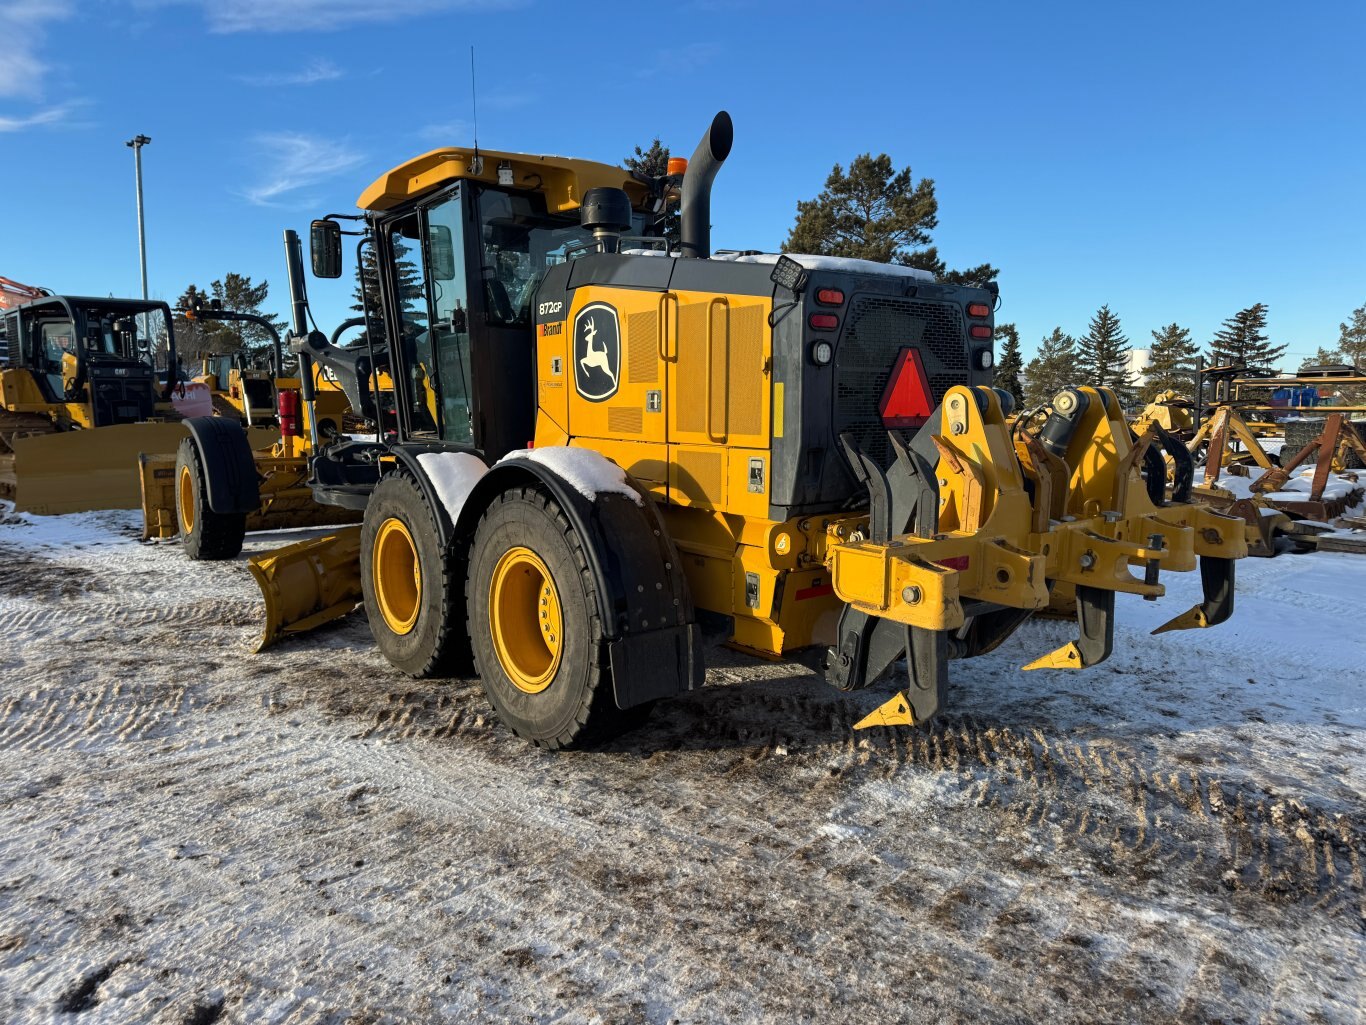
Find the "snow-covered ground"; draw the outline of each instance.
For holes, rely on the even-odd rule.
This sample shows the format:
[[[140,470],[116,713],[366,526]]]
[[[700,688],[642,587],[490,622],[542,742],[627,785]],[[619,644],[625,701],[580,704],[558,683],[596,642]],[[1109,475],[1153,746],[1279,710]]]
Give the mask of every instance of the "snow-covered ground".
[[[0,683],[0,1022],[212,1023],[433,1022],[1362,1022],[1365,999],[1366,557],[1326,553],[1242,562],[1235,619],[1215,630],[1148,637],[1147,631],[1197,601],[1197,573],[1166,578],[1172,594],[1154,604],[1120,597],[1116,656],[1094,671],[1020,673],[1016,667],[1066,640],[1067,624],[1033,622],[995,654],[956,666],[949,714],[928,730],[849,730],[891,690],[839,695],[798,665],[769,665],[714,647],[707,689],[660,706],[647,726],[605,750],[556,755],[535,751],[498,725],[475,683],[404,680],[379,659],[360,620],[250,656],[261,610],[244,563],[188,565],[174,546],[141,546],[133,514],[107,513],[0,523],[0,611],[7,641]]]

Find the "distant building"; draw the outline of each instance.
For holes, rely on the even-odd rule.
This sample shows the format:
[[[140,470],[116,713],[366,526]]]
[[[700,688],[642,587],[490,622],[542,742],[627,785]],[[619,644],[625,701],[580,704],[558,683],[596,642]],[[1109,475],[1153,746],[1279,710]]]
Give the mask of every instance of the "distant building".
[[[1147,369],[1152,364],[1151,348],[1131,348],[1127,366],[1132,381],[1142,385]]]

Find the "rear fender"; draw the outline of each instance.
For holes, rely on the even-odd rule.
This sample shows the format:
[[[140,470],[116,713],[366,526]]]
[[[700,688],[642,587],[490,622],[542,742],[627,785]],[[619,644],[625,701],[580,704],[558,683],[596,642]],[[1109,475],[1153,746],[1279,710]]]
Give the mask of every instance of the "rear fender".
[[[451,551],[464,559],[480,518],[496,496],[510,489],[529,486],[545,488],[564,511],[582,541],[595,583],[618,707],[626,708],[702,686],[703,670],[701,639],[678,553],[652,501],[628,473],[626,483],[640,495],[640,504],[623,494],[605,493],[589,498],[549,467],[526,458],[497,463],[476,485],[454,519]]]
[[[198,450],[205,473],[208,507],[219,514],[252,513],[260,507],[259,483],[251,447],[246,431],[235,421],[226,417],[209,416],[185,419],[184,423]]]

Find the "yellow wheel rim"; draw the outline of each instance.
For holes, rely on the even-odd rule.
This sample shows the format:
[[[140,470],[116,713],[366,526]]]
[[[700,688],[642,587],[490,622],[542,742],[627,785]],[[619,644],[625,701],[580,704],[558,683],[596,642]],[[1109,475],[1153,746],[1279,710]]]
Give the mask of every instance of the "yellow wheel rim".
[[[187,536],[193,532],[196,520],[195,510],[196,490],[194,476],[189,465],[184,465],[181,470],[178,483],[179,512],[182,535]]]
[[[395,635],[407,635],[415,626],[421,605],[422,591],[421,570],[415,543],[407,526],[399,519],[391,517],[382,523],[377,533],[372,552],[372,576],[377,603],[386,627]]]
[[[489,599],[490,624],[495,651],[502,667],[514,685],[524,693],[535,694],[544,691],[555,677],[562,655],[563,642],[561,605],[555,584],[544,561],[532,550],[519,546],[509,550],[500,558],[494,570]]]

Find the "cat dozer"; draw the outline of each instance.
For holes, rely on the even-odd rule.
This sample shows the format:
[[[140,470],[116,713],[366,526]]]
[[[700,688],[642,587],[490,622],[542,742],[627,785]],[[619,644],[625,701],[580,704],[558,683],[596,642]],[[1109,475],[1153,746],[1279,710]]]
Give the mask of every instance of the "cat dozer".
[[[718,114],[680,178],[647,179],[589,161],[454,148],[436,150],[394,168],[359,197],[365,242],[374,247],[395,402],[375,442],[340,444],[313,458],[311,485],[319,501],[364,510],[363,525],[250,560],[268,608],[263,645],[364,607],[378,647],[396,669],[419,678],[476,672],[499,717],[522,738],[556,749],[626,729],[658,700],[702,685],[701,612],[721,617],[732,645],[770,659],[821,650],[829,682],[848,691],[896,674],[904,688],[859,726],[925,723],[946,706],[950,663],[993,651],[1063,588],[1075,595],[1077,637],[1024,668],[1083,669],[1103,661],[1113,649],[1116,593],[1161,597],[1161,572],[1200,570],[1204,599],[1160,629],[1212,627],[1232,614],[1235,562],[1246,554],[1242,521],[1167,495],[1160,459],[1132,437],[1113,393],[1085,386],[1064,389],[1034,427],[1008,429],[1009,396],[991,387],[995,289],[939,283],[922,271],[855,260],[710,251],[710,186],[733,142],[729,116]],[[291,348],[356,385],[366,380],[296,313]],[[341,275],[340,226],[331,217],[312,224],[314,274]],[[681,250],[667,252],[654,218],[681,192]]]
[[[0,345],[8,359],[0,371],[0,453],[0,493],[14,501],[18,510],[44,514],[137,507],[140,502],[136,458],[141,451],[174,450],[186,433],[173,404],[177,387],[175,340],[168,307],[161,302],[59,295],[44,292],[0,310]]]

